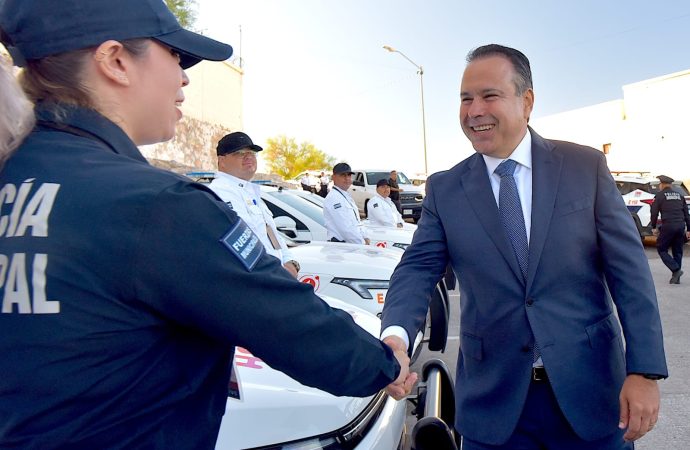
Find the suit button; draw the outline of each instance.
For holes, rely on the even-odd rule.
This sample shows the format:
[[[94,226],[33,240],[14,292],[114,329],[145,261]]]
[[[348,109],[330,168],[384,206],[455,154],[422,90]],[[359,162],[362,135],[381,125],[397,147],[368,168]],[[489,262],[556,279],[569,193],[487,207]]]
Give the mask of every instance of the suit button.
[[[528,298],[526,302],[527,306],[532,306],[534,302],[535,301],[531,298]]]

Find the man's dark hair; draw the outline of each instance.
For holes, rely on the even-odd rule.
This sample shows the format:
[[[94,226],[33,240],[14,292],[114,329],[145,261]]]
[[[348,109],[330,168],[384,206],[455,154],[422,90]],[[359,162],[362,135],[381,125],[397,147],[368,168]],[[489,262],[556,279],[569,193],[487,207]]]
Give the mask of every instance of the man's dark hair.
[[[516,89],[516,95],[522,95],[528,89],[533,88],[530,64],[528,58],[521,52],[515,49],[495,44],[489,44],[477,48],[471,51],[466,58],[468,63],[478,59],[491,56],[502,56],[508,59],[514,68],[516,75],[514,81]]]

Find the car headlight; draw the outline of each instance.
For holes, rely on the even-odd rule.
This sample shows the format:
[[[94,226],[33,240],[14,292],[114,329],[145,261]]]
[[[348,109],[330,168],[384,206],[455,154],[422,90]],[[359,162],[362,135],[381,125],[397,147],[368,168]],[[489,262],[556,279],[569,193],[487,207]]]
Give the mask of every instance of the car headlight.
[[[365,299],[374,299],[369,290],[370,289],[389,289],[389,280],[373,280],[361,279],[339,278],[335,278],[330,281],[332,283],[348,287],[357,293],[361,297]]]
[[[394,242],[393,247],[399,248],[403,250],[407,250],[406,249],[410,244],[399,243],[395,243]]]
[[[353,450],[364,438],[381,414],[385,406],[388,396],[384,391],[380,391],[373,399],[362,413],[349,424],[340,429],[330,433],[293,442],[255,448],[250,450]]]

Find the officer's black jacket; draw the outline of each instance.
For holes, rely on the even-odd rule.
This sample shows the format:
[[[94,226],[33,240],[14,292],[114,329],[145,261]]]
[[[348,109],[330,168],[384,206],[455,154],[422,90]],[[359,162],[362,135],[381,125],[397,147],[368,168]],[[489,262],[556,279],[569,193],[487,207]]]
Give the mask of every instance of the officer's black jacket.
[[[688,212],[688,208],[683,194],[668,187],[657,193],[654,198],[654,201],[651,207],[651,226],[655,229],[659,214],[661,211],[661,217],[664,223],[681,223],[685,222],[689,231],[690,229],[690,216]]]
[[[250,271],[222,240],[240,220],[227,206],[204,187],[178,175],[149,166],[128,136],[116,125],[94,111],[67,107],[60,126],[50,112],[41,106],[37,110],[38,125],[0,173],[0,287],[3,291],[0,318],[0,448],[213,448],[225,406],[229,373],[235,345],[245,347],[273,367],[304,383],[339,395],[366,396],[379,390],[395,378],[400,369],[390,350],[355,324],[347,313],[332,309],[312,293],[312,287],[298,282],[282,269],[278,260],[263,253]]]

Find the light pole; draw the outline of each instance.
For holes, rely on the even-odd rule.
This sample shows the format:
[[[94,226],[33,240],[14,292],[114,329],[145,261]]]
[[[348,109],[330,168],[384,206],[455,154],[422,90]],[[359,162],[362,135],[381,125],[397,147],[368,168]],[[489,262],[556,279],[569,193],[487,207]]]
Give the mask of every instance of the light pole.
[[[427,158],[426,130],[425,123],[424,93],[423,88],[423,73],[424,75],[423,67],[417,64],[404,54],[400,51],[395,49],[388,45],[384,45],[383,48],[389,52],[398,53],[417,68],[417,72],[420,76],[421,103],[422,117],[423,136],[424,154],[424,163],[425,175],[428,175]]]

